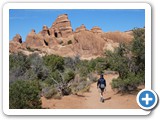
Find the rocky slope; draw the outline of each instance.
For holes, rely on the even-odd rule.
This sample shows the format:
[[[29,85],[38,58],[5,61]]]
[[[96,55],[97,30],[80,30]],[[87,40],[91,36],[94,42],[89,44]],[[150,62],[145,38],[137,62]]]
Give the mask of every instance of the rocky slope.
[[[118,47],[119,43],[122,42],[126,42],[126,43],[132,40],[133,36],[132,37],[132,32],[108,32],[106,33],[102,31],[102,29],[97,26],[94,26],[91,30],[87,30],[84,24],[83,24],[74,31],[73,31],[70,20],[68,19],[68,15],[66,14],[62,14],[64,15],[59,15],[50,28],[45,25],[43,26],[41,31],[37,33],[34,29],[29,32],[26,38],[25,42],[22,42],[22,38],[18,33],[10,42],[9,49],[10,53],[20,52],[20,51],[28,55],[37,52],[42,55],[49,54],[54,54],[66,57],[73,57],[79,55],[81,59],[88,59],[95,58],[99,56],[102,56],[105,50],[114,50],[114,48]]]

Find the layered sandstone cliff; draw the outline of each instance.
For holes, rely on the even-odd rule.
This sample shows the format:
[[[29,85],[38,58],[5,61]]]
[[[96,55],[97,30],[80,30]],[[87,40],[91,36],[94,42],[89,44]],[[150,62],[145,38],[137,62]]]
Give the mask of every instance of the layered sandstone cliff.
[[[49,27],[45,25],[41,28],[43,29],[37,33],[34,29],[29,32],[26,38],[25,42],[22,42],[22,38],[18,33],[10,42],[10,53],[22,51],[21,52],[27,53],[27,50],[34,51],[34,50],[38,50],[37,52],[45,54],[55,54],[66,57],[70,57],[78,55],[82,58],[94,58],[100,56],[102,56],[105,50],[109,50],[113,51],[115,47],[118,47],[119,43],[122,42],[127,42],[131,41],[133,37],[132,32],[133,31],[127,32],[103,32],[101,28],[97,26],[94,26],[91,30],[87,30],[86,26],[83,24],[79,27],[78,27],[73,31],[70,20],[68,19],[68,15],[66,14],[62,14],[57,17],[57,18],[53,23],[51,27]]]

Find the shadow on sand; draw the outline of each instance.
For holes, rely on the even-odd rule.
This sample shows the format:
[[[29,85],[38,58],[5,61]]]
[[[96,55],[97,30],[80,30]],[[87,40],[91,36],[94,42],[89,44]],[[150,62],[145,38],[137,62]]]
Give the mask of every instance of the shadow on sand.
[[[78,94],[75,94],[76,96],[81,97],[86,97],[86,96]]]
[[[104,101],[109,100],[112,98],[110,97],[106,98],[105,97]]]

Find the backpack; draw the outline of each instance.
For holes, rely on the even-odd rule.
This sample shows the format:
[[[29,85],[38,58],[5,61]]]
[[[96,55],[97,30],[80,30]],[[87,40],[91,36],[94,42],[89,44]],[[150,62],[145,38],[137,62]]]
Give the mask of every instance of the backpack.
[[[101,88],[105,88],[105,80],[101,78],[99,81],[100,82],[99,87]]]

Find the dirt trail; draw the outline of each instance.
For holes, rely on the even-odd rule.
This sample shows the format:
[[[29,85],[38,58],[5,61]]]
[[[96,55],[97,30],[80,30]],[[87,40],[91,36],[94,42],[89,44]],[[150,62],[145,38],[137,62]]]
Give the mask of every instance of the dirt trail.
[[[116,94],[111,88],[110,81],[111,83],[112,79],[117,77],[117,75],[105,75],[104,77],[106,80],[107,84],[107,88],[104,95],[104,99],[105,99],[104,103],[101,103],[100,100],[100,95],[97,88],[96,83],[93,83],[90,88],[90,91],[82,94],[80,95],[74,95],[64,96],[61,100],[51,99],[48,100],[43,97],[41,98],[42,100],[42,106],[43,108],[60,109],[139,109],[139,107],[137,103],[136,102],[136,94],[134,95],[131,94],[125,95]]]

